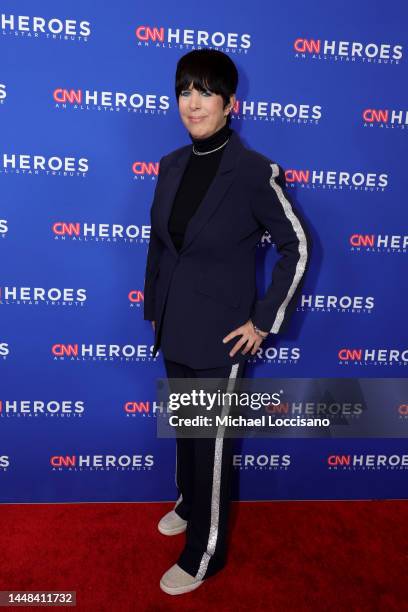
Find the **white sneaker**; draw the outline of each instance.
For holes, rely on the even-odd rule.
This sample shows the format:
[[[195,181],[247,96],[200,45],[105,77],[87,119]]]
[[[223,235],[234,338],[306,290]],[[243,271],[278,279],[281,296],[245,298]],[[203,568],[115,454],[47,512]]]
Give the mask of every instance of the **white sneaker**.
[[[168,594],[175,595],[186,593],[198,588],[205,580],[199,580],[182,569],[178,564],[174,564],[171,568],[164,573],[160,581],[160,588]]]
[[[185,531],[187,526],[187,521],[183,519],[173,510],[164,515],[159,522],[157,526],[160,533],[167,535],[173,535],[181,533]]]

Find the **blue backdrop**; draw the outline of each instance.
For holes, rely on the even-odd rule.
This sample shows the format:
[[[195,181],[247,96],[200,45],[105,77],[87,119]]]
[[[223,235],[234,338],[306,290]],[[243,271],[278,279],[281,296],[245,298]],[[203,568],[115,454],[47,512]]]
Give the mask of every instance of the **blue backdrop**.
[[[161,155],[190,142],[179,115],[173,89],[177,59],[194,47],[209,46],[231,54],[241,77],[232,125],[248,146],[267,155],[286,170],[287,190],[309,223],[314,241],[311,267],[289,332],[265,344],[248,366],[246,377],[405,378],[408,359],[406,315],[407,279],[406,139],[408,134],[406,35],[408,8],[404,2],[388,1],[387,6],[367,1],[326,3],[253,1],[238,7],[209,0],[199,9],[187,1],[153,3],[37,2],[3,0],[1,8],[0,133],[0,251],[1,263],[0,296],[0,499],[4,502],[175,500],[175,440],[156,438],[156,378],[165,376],[161,353],[153,360],[151,324],[143,320],[143,282],[150,227],[149,212]],[[234,462],[236,499],[326,499],[406,497],[408,455],[406,442],[408,415],[406,398],[384,402],[384,419],[397,425],[402,435],[394,438],[344,439],[238,439]],[[259,289],[263,291],[277,255],[267,236],[259,245]]]

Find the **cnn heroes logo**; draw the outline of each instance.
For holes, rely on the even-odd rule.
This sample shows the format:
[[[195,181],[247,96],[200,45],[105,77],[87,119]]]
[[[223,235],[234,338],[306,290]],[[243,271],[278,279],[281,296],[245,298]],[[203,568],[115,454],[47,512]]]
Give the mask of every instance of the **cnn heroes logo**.
[[[53,94],[54,108],[62,110],[70,109],[77,110],[96,110],[108,112],[117,112],[123,110],[132,113],[166,114],[170,106],[170,100],[169,96],[163,94],[147,93],[142,94],[137,92],[130,93],[84,89],[73,89],[55,88]]]
[[[83,306],[87,299],[87,294],[86,289],[60,288],[26,287],[6,286],[0,286],[0,304],[19,304],[39,305],[41,304],[48,305],[73,306],[71,305]]]
[[[408,366],[408,348],[401,349],[399,348],[375,348],[359,347],[355,348],[351,347],[343,347],[337,352],[338,364],[344,367],[363,366],[383,367],[390,366]]]
[[[392,109],[379,109],[367,108],[362,112],[363,128],[373,128],[377,127],[385,129],[408,129],[408,110]]]
[[[122,242],[146,244],[150,241],[151,225],[141,225],[129,224],[129,225],[87,222],[71,221],[55,221],[52,225],[52,231],[54,240],[67,240],[81,242],[92,242],[109,243]]]
[[[153,46],[157,48],[185,48],[189,46],[198,46],[215,48],[219,50],[228,49],[234,50],[235,53],[247,53],[251,46],[251,34],[220,31],[210,32],[206,30],[198,30],[179,28],[160,27],[143,24],[135,26],[135,36],[138,47],[148,47]]]
[[[131,400],[125,402],[122,407],[122,414],[127,418],[139,418],[137,417],[150,418],[158,416],[166,416],[169,412],[168,408],[163,401],[149,400],[143,401]]]
[[[45,18],[41,16],[31,16],[0,13],[0,28],[3,32],[3,35],[9,35],[18,37],[33,38],[44,38],[66,40],[88,41],[91,31],[90,22],[83,20],[79,21],[74,19],[63,19],[56,17]]]
[[[132,163],[132,178],[137,181],[144,181],[149,179],[153,182],[155,182],[158,176],[160,167],[160,162],[149,162],[138,160]]]
[[[364,43],[357,41],[346,41],[305,38],[300,37],[294,40],[293,47],[295,58],[302,59],[312,59],[351,62],[359,61],[365,63],[399,64],[403,56],[403,46],[400,44],[370,42]]]
[[[38,154],[29,154],[3,153],[1,157],[0,166],[0,173],[9,174],[15,174],[35,176],[41,174],[68,177],[79,176],[86,177],[89,169],[88,158],[65,157],[53,156],[48,157]]]
[[[317,104],[312,106],[309,104],[294,102],[265,101],[243,100],[237,99],[232,109],[231,114],[232,120],[241,119],[268,122],[279,122],[287,124],[293,123],[298,124],[318,124],[322,116],[322,106]]]
[[[155,465],[155,458],[153,454],[135,454],[131,455],[97,454],[88,455],[80,454],[73,454],[71,455],[54,455],[50,457],[50,465],[53,471],[140,471],[151,470]]]
[[[233,468],[239,471],[270,471],[283,470],[287,471],[292,465],[292,460],[291,455],[286,454],[282,455],[276,454],[248,454],[233,454],[232,463]]]
[[[72,361],[123,362],[142,362],[151,361],[156,362],[160,354],[159,350],[154,358],[152,354],[154,345],[138,344],[115,344],[71,343],[56,343],[51,346],[51,352],[52,358],[56,361],[64,361],[68,360]]]
[[[369,191],[384,192],[389,184],[389,177],[387,173],[340,170],[297,169],[286,169],[285,174],[286,185],[292,188],[299,187],[305,189],[327,189],[332,190]]]
[[[380,253],[407,253],[408,247],[408,235],[400,234],[393,235],[387,234],[379,234],[365,233],[353,233],[348,239],[350,251],[358,253],[368,253],[373,252]]]
[[[329,471],[366,471],[371,470],[375,471],[382,470],[386,471],[395,470],[408,470],[408,455],[404,454],[332,454],[327,457],[327,466]]]
[[[248,357],[247,361],[250,363],[262,362],[262,363],[279,365],[283,364],[287,366],[296,365],[301,362],[301,351],[300,347],[296,346],[289,347],[285,346],[281,346],[277,347],[273,346],[265,346],[261,345],[253,356]]]
[[[362,313],[370,314],[374,311],[375,301],[373,296],[354,296],[342,295],[344,296],[328,295],[302,294],[297,310],[303,312],[326,312]]]
[[[83,401],[59,400],[15,400],[9,399],[7,400],[0,400],[0,418],[36,418],[41,417],[64,418],[69,418],[82,417],[85,410],[85,404]]]
[[[112,472],[113,471],[151,471],[156,467],[155,454],[125,454],[121,455],[107,454],[82,454],[60,455],[55,454],[50,457],[49,461],[50,467],[53,472],[88,471]],[[6,455],[0,455],[0,470],[5,471],[9,468],[11,463],[10,456]]]

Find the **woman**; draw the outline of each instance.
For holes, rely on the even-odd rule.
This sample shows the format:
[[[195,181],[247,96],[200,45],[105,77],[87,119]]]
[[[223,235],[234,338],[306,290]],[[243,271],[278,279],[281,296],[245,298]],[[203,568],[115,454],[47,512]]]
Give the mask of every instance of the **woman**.
[[[281,167],[263,155],[244,146],[236,131],[229,126],[238,82],[238,71],[230,57],[217,50],[193,50],[182,57],[177,64],[175,89],[181,119],[192,142],[162,157],[151,213],[151,234],[146,266],[144,293],[144,319],[152,321],[155,337],[153,356],[162,348],[167,378],[223,378],[231,391],[243,375],[247,359],[256,353],[268,334],[277,334],[288,323],[300,293],[309,261],[311,241],[304,222],[283,191],[285,180]],[[160,586],[168,594],[181,594],[195,589],[225,566],[227,549],[226,543],[231,481],[232,440],[221,438],[176,439],[176,482],[179,497],[173,509],[162,518],[158,525],[159,532],[170,535],[186,531],[186,543],[176,563],[161,577]],[[255,266],[256,246],[267,228],[281,256],[272,272],[270,285],[262,299],[257,299]]]

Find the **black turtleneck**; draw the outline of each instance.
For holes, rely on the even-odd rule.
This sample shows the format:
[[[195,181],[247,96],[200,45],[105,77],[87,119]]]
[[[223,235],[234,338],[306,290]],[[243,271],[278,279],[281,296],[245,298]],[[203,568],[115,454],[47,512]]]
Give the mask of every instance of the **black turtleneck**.
[[[192,151],[173,203],[168,225],[168,231],[178,252],[182,245],[186,228],[189,221],[198,208],[212,181],[218,168],[225,146],[216,151],[203,155],[197,155]],[[212,151],[227,141],[233,131],[226,123],[224,126],[207,138],[196,139],[189,133],[195,150],[201,152]]]

